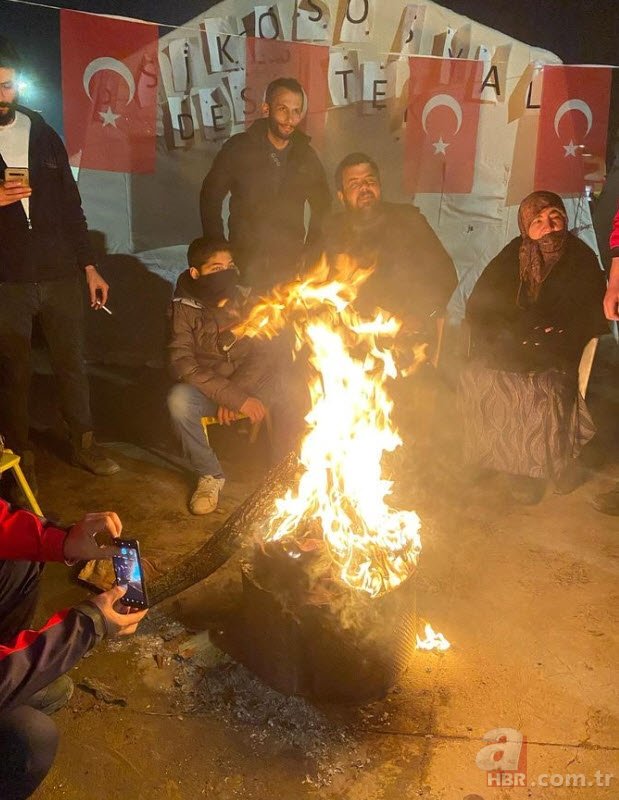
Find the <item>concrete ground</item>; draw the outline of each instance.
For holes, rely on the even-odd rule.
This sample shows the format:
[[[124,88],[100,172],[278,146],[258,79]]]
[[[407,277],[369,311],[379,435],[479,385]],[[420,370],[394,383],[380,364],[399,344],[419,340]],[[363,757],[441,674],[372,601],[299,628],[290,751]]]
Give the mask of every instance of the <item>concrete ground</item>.
[[[441,412],[446,420],[434,449],[396,474],[398,503],[418,510],[423,524],[417,603],[419,613],[454,643],[445,654],[417,652],[408,672],[386,698],[360,708],[327,706],[276,694],[224,655],[212,643],[223,620],[236,612],[240,589],[238,557],[208,579],[153,611],[132,640],[105,643],[71,672],[77,687],[69,706],[55,716],[63,736],[55,766],[35,798],[77,800],[193,800],[198,798],[396,800],[480,800],[536,798],[605,800],[619,797],[619,702],[617,617],[619,606],[619,518],[598,514],[590,499],[619,479],[616,439],[618,399],[616,351],[608,343],[591,382],[591,402],[603,434],[587,455],[588,482],[568,497],[549,493],[537,507],[514,505],[498,476],[468,484],[458,462],[452,396],[446,391]],[[162,570],[200,545],[259,481],[265,463],[259,446],[251,450],[236,429],[216,433],[230,475],[219,511],[200,519],[187,514],[188,477],[152,454],[168,448],[161,377],[140,371],[111,375],[93,369],[93,396],[98,427],[123,471],[104,480],[67,465],[53,435],[36,438],[41,505],[47,514],[71,521],[88,510],[113,508],[121,515],[127,535],[139,537],[143,552]],[[495,778],[477,766],[497,729],[508,729],[524,785],[516,788],[488,786]],[[71,581],[64,565],[47,569],[40,615],[79,600],[86,591]]]

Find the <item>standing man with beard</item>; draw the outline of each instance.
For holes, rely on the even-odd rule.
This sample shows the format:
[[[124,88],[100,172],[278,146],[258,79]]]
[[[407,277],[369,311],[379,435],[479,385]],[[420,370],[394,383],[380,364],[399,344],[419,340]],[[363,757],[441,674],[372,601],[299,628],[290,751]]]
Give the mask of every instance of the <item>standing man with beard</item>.
[[[329,257],[346,254],[354,259],[360,267],[374,267],[373,275],[360,287],[357,304],[361,311],[368,312],[380,307],[401,317],[409,331],[434,334],[434,317],[441,316],[458,282],[453,262],[422,213],[414,205],[390,203],[383,200],[379,169],[374,161],[365,153],[352,153],[345,157],[336,168],[335,179],[338,197],[345,210],[330,217],[325,226],[325,249]]]
[[[28,399],[31,377],[31,341],[33,321],[38,317],[48,347],[52,366],[59,387],[62,410],[69,429],[73,462],[98,475],[111,475],[120,467],[102,453],[94,443],[88,384],[82,357],[83,320],[82,283],[85,277],[92,307],[97,309],[106,302],[109,288],[96,268],[78,190],[71,172],[66,151],[59,137],[39,114],[17,105],[17,73],[20,66],[19,57],[9,42],[0,37],[0,180],[8,167],[28,167],[29,187],[13,181],[0,182],[0,425],[8,443],[22,458],[22,465],[32,487],[36,491],[33,454],[29,441]]]
[[[200,201],[201,216],[204,236],[212,240],[225,239],[222,209],[225,198],[230,192],[229,237],[243,281],[257,290],[267,289],[279,282],[293,278],[305,250],[319,239],[323,218],[330,205],[330,196],[323,168],[306,135],[297,129],[306,114],[304,91],[294,78],[279,78],[270,83],[266,91],[262,111],[265,118],[255,121],[247,131],[231,137],[222,147],[203,183]],[[306,201],[309,205],[311,214],[307,236],[304,220]]]

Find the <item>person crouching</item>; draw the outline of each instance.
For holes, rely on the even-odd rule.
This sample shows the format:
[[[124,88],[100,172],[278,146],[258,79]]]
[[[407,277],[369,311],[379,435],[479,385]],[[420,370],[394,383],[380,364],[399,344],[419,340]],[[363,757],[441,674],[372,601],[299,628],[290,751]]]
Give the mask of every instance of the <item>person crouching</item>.
[[[180,439],[186,461],[197,477],[197,485],[189,503],[190,512],[197,515],[208,514],[216,509],[225,478],[222,468],[201,424],[201,417],[216,416],[221,424],[230,424],[242,413],[253,423],[259,422],[266,415],[266,394],[272,381],[272,364],[264,342],[244,337],[237,339],[232,331],[250,305],[250,291],[238,285],[239,276],[228,242],[198,238],[189,245],[187,256],[189,268],[179,276],[170,311],[171,337],[168,347],[169,363],[174,377],[178,382],[169,392],[167,402],[175,430]]]

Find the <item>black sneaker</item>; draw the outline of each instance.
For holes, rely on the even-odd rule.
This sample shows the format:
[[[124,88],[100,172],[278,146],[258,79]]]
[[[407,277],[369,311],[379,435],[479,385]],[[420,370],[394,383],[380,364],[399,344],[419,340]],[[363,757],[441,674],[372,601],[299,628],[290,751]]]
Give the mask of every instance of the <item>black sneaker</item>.
[[[83,434],[79,437],[72,440],[72,444],[71,463],[77,466],[80,466],[96,475],[103,476],[108,476],[116,473],[120,470],[120,466],[114,461],[105,455],[104,451],[95,443],[93,432],[91,431]]]
[[[66,705],[72,696],[74,691],[74,684],[71,678],[67,675],[62,675],[54,681],[31,696],[24,704],[29,706],[46,714],[51,715]]]

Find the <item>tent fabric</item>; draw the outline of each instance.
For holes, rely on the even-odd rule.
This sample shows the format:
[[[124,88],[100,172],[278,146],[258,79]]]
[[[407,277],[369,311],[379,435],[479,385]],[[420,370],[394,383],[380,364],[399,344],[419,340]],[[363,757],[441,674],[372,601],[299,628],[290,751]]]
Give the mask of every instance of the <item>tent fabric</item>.
[[[91,228],[103,232],[112,265],[122,254],[133,253],[134,276],[144,270],[171,289],[177,262],[190,240],[200,234],[198,200],[200,185],[223,141],[246,127],[238,109],[246,50],[242,30],[292,40],[295,35],[309,46],[329,49],[329,103],[324,128],[315,145],[331,181],[336,164],[350,151],[365,150],[380,163],[385,199],[418,204],[453,259],[461,281],[449,306],[450,320],[457,323],[463,315],[465,301],[485,265],[518,233],[516,213],[520,200],[533,189],[541,65],[561,63],[555,54],[530,46],[429,1],[411,6],[403,0],[323,0],[318,4],[284,0],[263,7],[247,0],[222,0],[182,27],[162,36],[158,42],[161,74],[156,169],[151,175],[128,175],[80,170],[78,180]],[[428,193],[408,194],[402,180],[405,151],[404,111],[407,101],[408,60],[411,55],[471,58],[483,61],[484,72],[472,191],[465,194]],[[571,229],[597,251],[588,203],[582,196],[566,197]],[[118,267],[110,267],[112,303],[118,290],[116,283]],[[323,8],[321,24],[312,21],[314,4]],[[202,124],[209,116],[221,123],[222,130]],[[343,90],[342,64],[348,72],[348,98]],[[116,357],[113,349],[107,351],[107,359]]]

